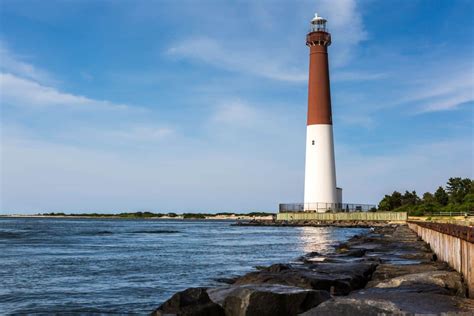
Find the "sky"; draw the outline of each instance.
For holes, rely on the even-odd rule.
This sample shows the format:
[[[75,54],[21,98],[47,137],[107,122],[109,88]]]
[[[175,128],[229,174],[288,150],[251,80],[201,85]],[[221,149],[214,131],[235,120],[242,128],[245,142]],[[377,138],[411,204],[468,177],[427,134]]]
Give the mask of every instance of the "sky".
[[[0,4],[1,199],[0,213],[153,211],[160,212],[277,211],[279,203],[301,202],[303,197],[308,65],[308,48],[304,45],[309,23],[315,12],[327,19],[332,38],[329,54],[337,178],[338,186],[343,188],[344,202],[377,204],[384,194],[397,190],[433,191],[450,177],[473,177],[474,31],[474,1],[396,1],[315,0],[311,1],[52,1],[2,0]]]

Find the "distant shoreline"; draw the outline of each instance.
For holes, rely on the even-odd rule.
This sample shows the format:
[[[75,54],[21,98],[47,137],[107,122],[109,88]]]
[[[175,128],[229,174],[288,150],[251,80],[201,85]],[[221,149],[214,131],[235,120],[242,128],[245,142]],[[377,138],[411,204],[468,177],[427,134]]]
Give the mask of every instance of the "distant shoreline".
[[[114,214],[112,215],[105,214],[91,215],[67,215],[69,214],[60,215],[24,214],[13,214],[9,215],[0,215],[0,218],[59,218],[63,219],[65,218],[69,219],[73,218],[82,219],[131,219],[154,220],[247,220],[270,221],[274,220],[272,215],[261,216],[243,215],[214,215],[216,216],[205,214],[207,215],[202,216],[199,214],[193,214],[170,216],[162,215],[164,216],[144,216],[128,215],[126,216]]]

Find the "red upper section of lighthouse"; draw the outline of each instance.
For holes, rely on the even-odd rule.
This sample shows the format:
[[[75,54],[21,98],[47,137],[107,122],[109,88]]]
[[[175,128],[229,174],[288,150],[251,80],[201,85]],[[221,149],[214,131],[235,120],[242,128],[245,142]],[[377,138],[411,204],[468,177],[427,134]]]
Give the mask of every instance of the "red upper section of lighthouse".
[[[322,124],[332,124],[332,116],[330,90],[328,59],[327,48],[331,43],[331,36],[326,29],[326,21],[316,15],[312,22],[312,30],[307,34],[306,41],[306,45],[310,47],[309,79],[308,82],[308,106],[307,125]]]
[[[331,34],[325,31],[314,31],[309,33],[308,32],[306,39],[306,45],[312,47],[310,46],[318,45],[329,46],[331,43]]]

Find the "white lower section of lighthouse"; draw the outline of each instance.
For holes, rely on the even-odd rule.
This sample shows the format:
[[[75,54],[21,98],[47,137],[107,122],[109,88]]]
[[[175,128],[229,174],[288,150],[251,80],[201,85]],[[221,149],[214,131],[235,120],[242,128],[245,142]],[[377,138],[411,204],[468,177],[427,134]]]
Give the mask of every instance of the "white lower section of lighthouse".
[[[306,151],[305,172],[304,199],[305,204],[304,209],[307,210],[324,212],[330,209],[337,209],[337,204],[342,202],[342,191],[336,187],[336,176],[334,152],[333,130],[332,125],[326,124],[307,125]]]

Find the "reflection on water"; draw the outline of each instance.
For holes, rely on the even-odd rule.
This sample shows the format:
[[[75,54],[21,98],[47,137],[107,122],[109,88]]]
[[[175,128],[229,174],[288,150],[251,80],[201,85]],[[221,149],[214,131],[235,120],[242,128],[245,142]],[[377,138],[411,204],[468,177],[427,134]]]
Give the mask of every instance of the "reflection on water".
[[[330,251],[332,245],[359,233],[363,229],[351,229],[300,227],[250,227],[230,226],[230,221],[138,220],[90,219],[0,218],[0,315],[11,313],[61,313],[67,305],[67,312],[136,313],[147,314],[175,292],[188,287],[217,285],[215,278],[244,274],[257,266],[290,261],[308,252],[315,251],[323,253]]]
[[[333,227],[297,227],[299,240],[298,247],[302,252],[306,253],[313,252],[317,252],[323,254],[323,255],[332,250],[334,246],[343,240],[347,240],[356,234],[361,233],[365,229],[350,229],[344,228],[344,229]],[[336,235],[338,236],[337,238],[333,237]]]
[[[311,252],[315,252],[315,251],[320,253],[324,250],[326,250],[329,243],[329,233],[326,228],[319,228],[315,234],[314,227],[301,227],[299,236],[301,241],[300,248],[303,252],[307,253]]]

